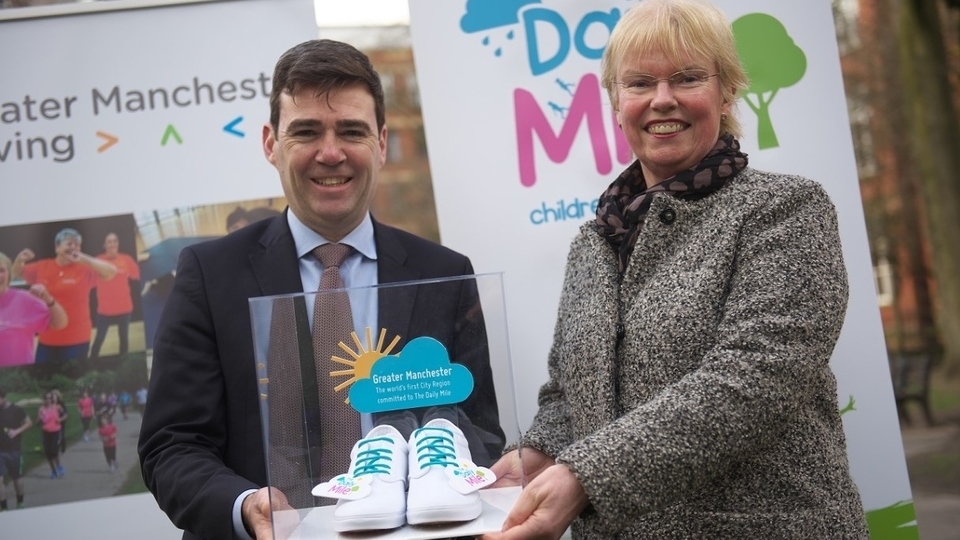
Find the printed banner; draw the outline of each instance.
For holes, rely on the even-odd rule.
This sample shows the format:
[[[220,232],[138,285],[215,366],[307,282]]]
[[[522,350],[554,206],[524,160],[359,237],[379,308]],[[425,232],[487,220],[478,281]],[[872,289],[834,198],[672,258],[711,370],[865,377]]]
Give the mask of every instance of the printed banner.
[[[599,61],[612,27],[638,0],[469,0],[453,2],[410,0],[411,27],[440,226],[444,244],[470,254],[478,271],[504,271],[512,350],[518,382],[521,429],[527,426],[536,410],[536,388],[546,380],[546,366],[569,242],[582,222],[593,218],[599,194],[633,159],[598,80]],[[836,374],[852,470],[864,502],[874,539],[917,537],[910,492],[876,298],[837,49],[832,16],[828,0],[805,3],[717,0],[732,22],[752,84],[738,108],[747,134],[741,142],[753,168],[802,175],[822,183],[837,206],[850,284],[850,299],[845,325],[831,364]]]
[[[10,283],[10,290],[29,300],[30,287],[40,282],[69,313],[66,328],[56,329],[44,319],[35,357],[31,341],[25,354],[0,359],[0,385],[35,424],[21,436],[26,508],[0,513],[0,531],[14,531],[10,537],[65,538],[88,534],[101,538],[172,538],[180,535],[142,485],[136,449],[154,329],[172,280],[178,253],[183,246],[217,236],[285,208],[275,169],[263,158],[260,129],[269,116],[268,98],[275,59],[292,45],[318,36],[312,0],[244,0],[176,3],[115,1],[92,4],[24,8],[20,19],[15,9],[4,10],[0,19],[0,70],[3,74],[0,103],[0,252],[28,264]],[[56,440],[44,441],[38,422],[46,393],[57,389],[67,417]],[[47,273],[62,238],[70,239],[73,275]],[[119,271],[112,278],[93,270],[84,257],[106,262]],[[22,319],[27,310],[0,311],[0,324]],[[15,505],[12,484],[8,489],[11,508]],[[45,443],[63,441],[58,450]]]

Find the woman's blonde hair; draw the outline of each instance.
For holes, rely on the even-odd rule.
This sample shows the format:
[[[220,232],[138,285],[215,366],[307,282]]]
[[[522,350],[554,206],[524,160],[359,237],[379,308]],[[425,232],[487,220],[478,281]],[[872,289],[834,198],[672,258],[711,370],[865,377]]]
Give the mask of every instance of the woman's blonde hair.
[[[731,26],[725,14],[713,4],[705,0],[644,0],[624,14],[613,30],[603,55],[601,66],[601,84],[606,90],[615,110],[619,109],[619,86],[617,82],[617,72],[622,61],[629,56],[638,57],[646,53],[659,50],[680,69],[682,56],[707,59],[716,64],[723,100],[732,104],[749,85],[747,77],[740,60]],[[731,107],[731,113],[721,120],[720,130],[740,138],[742,129],[736,114],[736,107]]]

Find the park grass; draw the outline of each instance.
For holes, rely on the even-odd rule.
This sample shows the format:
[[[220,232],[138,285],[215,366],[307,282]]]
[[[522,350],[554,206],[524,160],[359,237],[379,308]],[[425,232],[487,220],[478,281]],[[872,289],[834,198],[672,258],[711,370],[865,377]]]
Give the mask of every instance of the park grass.
[[[960,376],[949,377],[940,370],[934,370],[931,376],[930,385],[930,403],[934,416],[938,416],[938,413],[949,416],[960,415]]]
[[[114,495],[127,495],[143,493],[148,491],[143,481],[138,459],[134,455],[133,464],[127,473],[125,481]]]

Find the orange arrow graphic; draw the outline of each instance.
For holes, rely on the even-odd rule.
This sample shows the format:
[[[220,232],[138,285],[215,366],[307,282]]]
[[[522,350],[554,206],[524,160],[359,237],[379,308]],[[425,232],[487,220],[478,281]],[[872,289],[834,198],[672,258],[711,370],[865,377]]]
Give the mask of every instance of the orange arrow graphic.
[[[119,139],[116,137],[107,133],[101,131],[97,131],[95,135],[102,138],[106,141],[102,145],[98,147],[97,152],[101,153],[108,149],[117,143]]]

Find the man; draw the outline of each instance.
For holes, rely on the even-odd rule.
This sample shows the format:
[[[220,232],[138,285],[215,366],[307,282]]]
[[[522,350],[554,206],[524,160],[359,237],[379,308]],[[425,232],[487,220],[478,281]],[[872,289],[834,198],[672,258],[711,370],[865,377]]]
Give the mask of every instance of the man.
[[[0,426],[3,432],[0,436],[0,511],[8,510],[6,487],[7,477],[11,480],[15,491],[17,508],[23,508],[24,502],[24,489],[22,475],[21,444],[21,434],[32,426],[32,421],[23,409],[7,400],[7,391],[0,387]]]
[[[269,207],[258,207],[250,209],[245,209],[238,206],[226,217],[226,228],[228,233],[233,232],[257,221],[277,216],[281,213]]]
[[[144,387],[139,387],[135,393],[136,397],[136,404],[137,412],[143,415],[145,406],[147,401],[147,396],[148,390]]]
[[[410,234],[376,222],[368,213],[379,171],[386,158],[387,133],[382,85],[368,58],[350,45],[328,40],[312,40],[296,46],[284,54],[276,65],[270,102],[270,121],[262,128],[265,158],[277,168],[289,207],[284,215],[253,223],[223,238],[185,248],[181,254],[174,287],[161,318],[154,346],[153,370],[139,448],[145,482],[176,526],[186,529],[185,538],[220,538],[271,535],[270,512],[248,298],[316,290],[323,268],[310,252],[319,245],[337,243],[350,245],[355,252],[339,266],[346,287],[351,287],[474,274],[467,257]],[[503,444],[491,374],[486,355],[485,333],[465,333],[457,325],[477,310],[476,290],[457,284],[444,299],[428,294],[405,295],[388,288],[378,292],[374,325],[407,338],[427,335],[444,342],[454,360],[466,364],[474,376],[475,390],[460,407],[474,423],[479,444],[469,450],[496,458]]]

